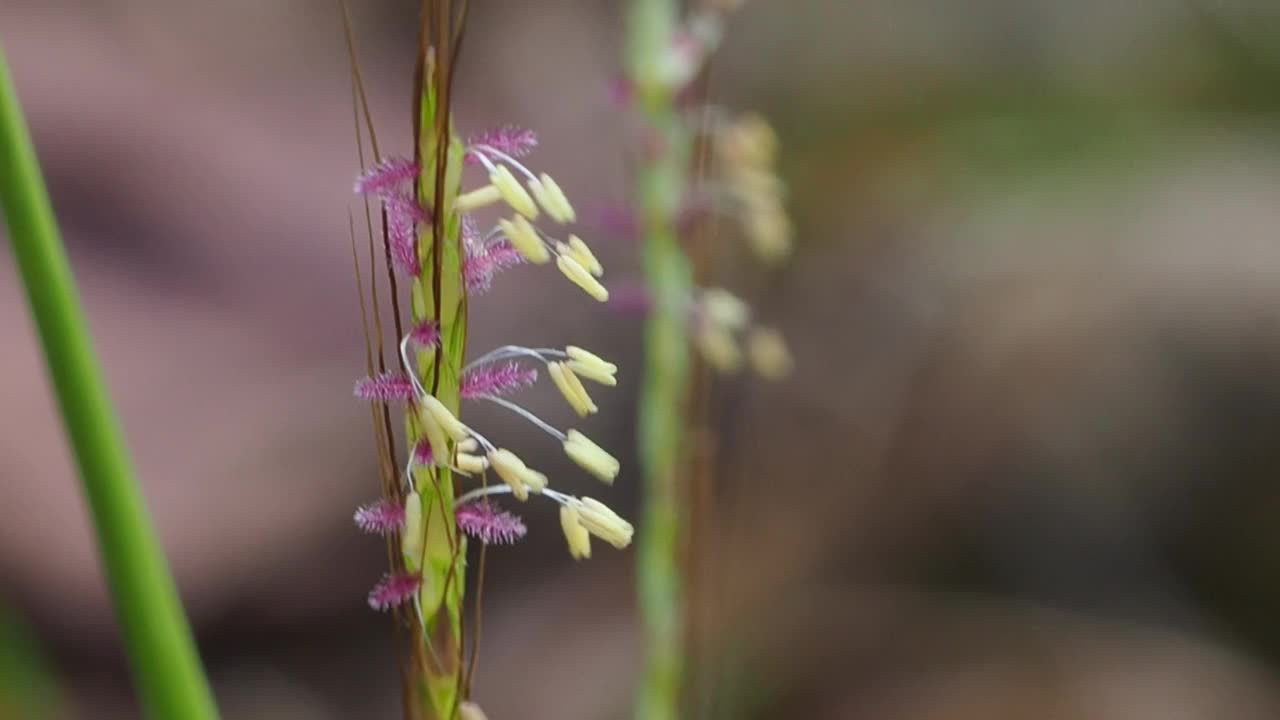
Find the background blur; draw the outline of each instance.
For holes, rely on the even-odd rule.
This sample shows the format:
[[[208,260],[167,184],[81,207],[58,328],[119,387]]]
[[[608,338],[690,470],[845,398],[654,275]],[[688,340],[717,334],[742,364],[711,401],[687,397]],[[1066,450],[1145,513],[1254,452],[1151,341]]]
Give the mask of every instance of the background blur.
[[[937,719],[1273,718],[1280,716],[1280,521],[1280,7],[1270,0],[909,0],[753,0],[734,21],[714,76],[718,103],[762,112],[778,126],[799,245],[792,265],[768,274],[735,260],[720,275],[790,337],[799,372],[782,386],[732,378],[717,391],[721,483],[707,573],[716,582],[701,619],[703,706],[721,717]],[[345,224],[356,167],[344,46],[334,4],[307,0],[167,2],[160,0],[2,0],[0,35],[37,140],[109,381],[227,718],[394,718],[399,699],[387,619],[366,610],[364,593],[383,571],[382,544],[353,530],[351,510],[377,493],[367,412],[349,391],[364,366]],[[50,718],[136,717],[84,514],[7,252],[0,263],[0,693],[30,695]],[[626,718],[638,650],[627,552],[572,566],[552,511],[530,504],[528,540],[491,553],[478,697],[492,718]],[[579,0],[475,1],[457,87],[462,128],[518,123],[542,134],[537,159],[586,211],[626,199],[625,123],[606,93],[617,67],[620,3]],[[568,284],[527,268],[509,272],[473,308],[473,346],[583,343],[618,361],[626,377],[592,425],[592,437],[615,449],[632,443],[639,323],[586,305]],[[357,28],[382,144],[407,153],[414,1],[357,2]],[[531,465],[563,471],[559,454],[506,415],[476,412],[477,422],[520,447]],[[635,242],[595,233],[615,285],[636,272]],[[626,468],[607,500],[634,517],[638,471],[624,452]],[[536,411],[566,419],[554,393],[540,386],[526,396]]]

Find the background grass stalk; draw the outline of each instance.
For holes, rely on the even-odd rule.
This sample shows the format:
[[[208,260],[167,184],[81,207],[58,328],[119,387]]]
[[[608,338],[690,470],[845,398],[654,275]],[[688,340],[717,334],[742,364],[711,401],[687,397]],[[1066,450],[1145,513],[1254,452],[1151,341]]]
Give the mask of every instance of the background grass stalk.
[[[675,227],[686,179],[690,139],[674,102],[674,94],[662,70],[676,27],[679,5],[673,0],[633,0],[627,20],[628,62],[636,104],[647,133],[638,160],[635,192],[643,240],[645,280],[653,303],[645,331],[646,355],[639,411],[639,450],[644,477],[642,521],[638,536],[638,598],[644,627],[646,656],[635,705],[635,716],[641,720],[666,720],[678,717],[683,659],[684,614],[679,558],[681,518],[678,472],[684,447],[685,409],[690,363],[686,326],[692,280],[688,259],[680,246]]]
[[[141,702],[147,716],[159,720],[204,720],[218,717],[215,705],[172,579],[145,507],[92,347],[73,278],[36,158],[4,58],[0,53],[0,198],[15,259],[43,348],[63,423],[72,447],[96,534],[98,547]]]

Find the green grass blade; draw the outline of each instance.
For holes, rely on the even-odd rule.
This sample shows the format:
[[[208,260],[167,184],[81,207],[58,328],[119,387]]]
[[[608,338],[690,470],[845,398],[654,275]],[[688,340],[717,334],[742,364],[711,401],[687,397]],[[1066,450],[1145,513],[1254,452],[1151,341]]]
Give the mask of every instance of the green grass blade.
[[[216,718],[217,712],[178,597],[134,477],[134,473],[92,349],[74,281],[5,60],[0,53],[0,199],[13,251],[43,348],[65,428],[77,462],[122,635],[144,709],[153,720],[202,720]]]

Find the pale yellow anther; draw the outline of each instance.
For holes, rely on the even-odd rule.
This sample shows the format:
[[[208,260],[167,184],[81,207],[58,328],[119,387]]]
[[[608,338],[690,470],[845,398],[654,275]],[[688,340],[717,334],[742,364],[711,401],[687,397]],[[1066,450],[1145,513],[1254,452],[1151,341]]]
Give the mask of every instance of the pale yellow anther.
[[[599,479],[607,484],[612,484],[620,470],[620,462],[615,458],[580,432],[573,430],[569,430],[563,446],[566,454],[581,467]]]
[[[716,370],[727,373],[733,373],[740,369],[742,362],[742,355],[732,334],[725,326],[708,323],[699,328],[695,335],[695,343],[705,360]]]
[[[467,213],[493,204],[502,200],[502,195],[495,185],[490,184],[458,196],[454,202],[454,210],[459,213]]]
[[[504,449],[498,449],[487,454],[491,466],[502,480],[512,489],[512,493],[520,502],[528,499],[528,490],[523,478],[526,467],[522,461],[513,453]]]
[[[458,716],[459,720],[487,720],[487,716],[476,702],[464,701],[458,705]]]
[[[757,168],[768,168],[774,164],[778,143],[776,134],[767,120],[757,114],[746,114],[721,132],[718,145],[721,152],[730,163]]]
[[[528,185],[534,197],[541,206],[554,221],[563,224],[576,222],[576,214],[560,187],[549,175],[542,173],[538,179],[531,179]]]
[[[728,174],[729,185],[734,193],[751,209],[773,206],[780,206],[784,188],[782,181],[770,171],[755,168],[745,167],[732,169]]]
[[[517,215],[511,220],[502,219],[498,221],[499,227],[513,247],[523,256],[532,263],[541,265],[550,261],[550,252],[531,224],[523,216]]]
[[[401,550],[406,569],[410,572],[417,572],[421,567],[425,539],[421,498],[417,492],[410,492],[405,499],[405,516],[403,529],[401,533]]]
[[[581,418],[599,411],[575,373],[564,362],[552,362],[547,365],[549,375],[568,403]]]
[[[546,475],[538,471],[526,467],[522,474],[522,479],[529,490],[535,494],[539,494],[548,486],[548,479]]]
[[[564,377],[566,382],[588,407],[590,413],[594,413],[598,412],[598,408],[592,400],[584,385],[574,371],[566,363],[564,366]]]
[[[619,549],[627,547],[631,542],[634,533],[634,529],[631,524],[624,520],[605,505],[589,497],[583,497],[575,504],[579,514],[579,522],[592,534]]]
[[[792,227],[790,221],[780,206],[770,206],[752,211],[746,223],[746,230],[752,250],[763,263],[777,264],[789,257],[792,249]]]
[[[580,515],[576,507],[569,505],[562,505],[560,511],[561,526],[565,536],[571,556],[576,560],[590,558],[591,552],[589,531],[580,523]]]
[[[617,382],[616,378],[612,372],[604,372],[597,366],[585,363],[575,360],[570,360],[567,364],[569,370],[582,377],[603,385],[611,387],[616,386]]]
[[[772,380],[780,379],[791,373],[793,366],[793,360],[781,333],[775,329],[766,327],[759,327],[752,330],[747,339],[748,356],[755,371],[762,377]]]
[[[473,437],[460,441],[456,445],[456,450],[460,453],[474,453],[479,447],[479,443],[477,439]]]
[[[603,276],[603,267],[595,257],[591,254],[590,250],[583,241],[575,235],[570,235],[569,242],[560,241],[556,243],[556,252],[562,256],[567,256],[573,259],[593,276],[598,278]]]
[[[453,415],[443,403],[433,396],[424,394],[419,400],[423,408],[445,433],[457,441],[465,440],[471,436],[470,430]],[[439,458],[447,458],[448,454],[435,456]]]
[[[739,329],[746,326],[750,320],[751,312],[748,304],[730,292],[722,288],[710,288],[703,292],[701,298],[701,304],[703,312],[708,320],[713,323],[718,324],[730,329]]]
[[[570,359],[584,366],[590,366],[599,374],[613,375],[617,372],[618,368],[616,364],[609,362],[589,351],[577,346],[570,345],[565,347],[565,353]]]
[[[569,235],[567,244],[571,255],[586,269],[595,277],[602,277],[604,273],[603,266],[594,255],[587,244],[576,235]]]
[[[484,456],[458,452],[455,457],[455,467],[465,473],[470,474],[478,474],[484,472],[489,466],[488,459]]]
[[[537,218],[539,214],[538,207],[530,195],[506,166],[499,165],[490,173],[489,180],[500,194],[502,199],[518,213],[532,220]]]
[[[606,302],[609,297],[608,290],[576,260],[566,254],[559,254],[556,261],[557,266],[565,276],[599,302]]]
[[[449,448],[448,437],[445,432],[432,413],[422,407],[418,413],[419,420],[432,452],[432,457],[435,463],[441,462],[443,458],[449,458]]]

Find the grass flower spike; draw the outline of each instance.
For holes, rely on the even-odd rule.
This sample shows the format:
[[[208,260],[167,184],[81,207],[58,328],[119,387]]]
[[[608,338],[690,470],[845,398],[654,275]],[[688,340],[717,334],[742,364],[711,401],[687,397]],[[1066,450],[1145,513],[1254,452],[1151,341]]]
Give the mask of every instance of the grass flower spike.
[[[465,26],[466,2],[423,0],[413,102],[415,111],[412,153],[407,159],[380,157],[348,23],[357,105],[357,138],[367,132],[373,168],[360,173],[354,189],[366,197],[369,269],[362,275],[355,252],[366,340],[366,378],[356,383],[355,394],[370,403],[383,498],[356,511],[357,526],[386,540],[391,567],[367,598],[372,608],[394,612],[397,627],[410,629],[404,689],[410,717],[437,720],[476,716],[479,708],[468,701],[471,684],[464,623],[473,621],[463,608],[469,585],[481,587],[486,547],[516,542],[529,532],[522,519],[492,504],[492,496],[508,494],[523,502],[538,497],[570,509],[574,557],[587,557],[592,532],[620,548],[630,539],[629,524],[583,500],[550,487],[552,480],[468,421],[469,403],[491,403],[516,414],[555,440],[585,473],[610,483],[622,472],[618,460],[577,430],[562,431],[512,400],[522,389],[538,382],[540,365],[580,417],[599,411],[577,375],[609,387],[618,368],[587,352],[506,345],[467,361],[469,323],[485,311],[476,298],[492,287],[501,271],[522,265],[556,265],[567,278],[598,300],[607,300],[603,266],[584,240],[573,234],[552,236],[537,221],[569,226],[578,218],[568,195],[549,173],[525,167],[538,139],[532,132],[509,125],[465,139],[455,130],[450,98],[457,42]],[[468,545],[479,545],[480,562],[468,563]],[[383,235],[376,237],[375,208],[381,211]],[[380,338],[396,337],[395,350],[386,351]],[[484,217],[502,208],[505,218]],[[403,428],[404,447],[396,448]],[[404,417],[393,420],[392,407]]]

